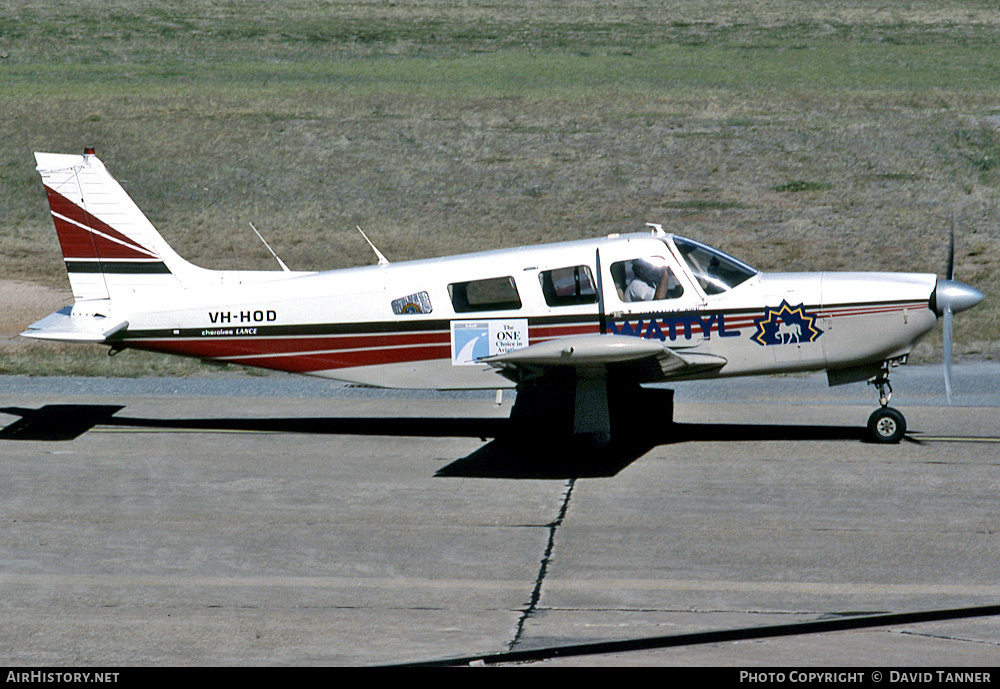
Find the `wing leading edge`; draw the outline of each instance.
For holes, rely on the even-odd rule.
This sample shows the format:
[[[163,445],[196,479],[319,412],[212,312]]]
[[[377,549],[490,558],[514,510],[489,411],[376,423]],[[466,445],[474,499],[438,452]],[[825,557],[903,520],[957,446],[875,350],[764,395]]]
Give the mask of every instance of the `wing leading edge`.
[[[553,367],[621,369],[623,375],[631,374],[639,382],[651,382],[685,377],[723,367],[728,361],[721,356],[691,352],[678,352],[657,341],[625,335],[605,334],[591,334],[551,340],[480,360],[497,369],[504,376],[517,382],[527,377],[537,377]]]

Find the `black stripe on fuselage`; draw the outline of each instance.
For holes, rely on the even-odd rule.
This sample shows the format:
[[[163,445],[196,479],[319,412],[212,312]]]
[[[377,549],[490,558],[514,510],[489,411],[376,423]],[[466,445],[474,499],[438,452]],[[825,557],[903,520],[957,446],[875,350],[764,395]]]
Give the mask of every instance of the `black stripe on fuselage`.
[[[283,325],[263,325],[258,322],[243,321],[239,322],[213,323],[195,328],[132,330],[124,330],[109,339],[120,341],[151,339],[170,339],[236,337],[247,336],[243,333],[237,334],[235,329],[252,327],[256,330],[252,336],[265,337],[296,337],[311,336],[396,334],[435,331],[450,332],[451,320],[478,320],[474,318],[460,317],[445,319],[409,320],[403,317],[399,320],[387,321]],[[623,321],[670,317],[697,317],[707,318],[713,315],[736,316],[752,319],[762,317],[763,310],[740,308],[705,311],[692,310],[673,312],[657,312],[625,314],[608,321],[617,323]],[[567,325],[590,325],[595,323],[596,318],[580,314],[553,316],[528,317],[529,327]],[[823,311],[859,306],[880,308],[910,303],[923,303],[918,300],[881,301],[876,304],[864,302],[804,307],[810,311]],[[482,316],[482,320],[520,318],[517,314],[498,316],[491,314]],[[224,335],[220,331],[232,330],[232,335]],[[737,329],[750,327],[747,323],[736,327]]]
[[[341,323],[285,325],[264,325],[251,321],[216,323],[194,328],[134,330],[126,330],[109,339],[126,340],[162,339],[240,337],[244,334],[236,334],[236,329],[255,328],[254,337],[299,337],[308,336],[401,334],[433,331],[450,332],[451,320],[473,320],[477,319],[454,318],[407,321],[403,319],[396,321]],[[556,317],[552,316],[528,319],[530,327],[545,325],[590,325],[594,320],[585,316],[573,315]],[[222,335],[221,331],[233,331],[232,335]],[[500,319],[518,318],[516,316],[505,316]],[[205,335],[206,331],[211,331],[212,335]]]

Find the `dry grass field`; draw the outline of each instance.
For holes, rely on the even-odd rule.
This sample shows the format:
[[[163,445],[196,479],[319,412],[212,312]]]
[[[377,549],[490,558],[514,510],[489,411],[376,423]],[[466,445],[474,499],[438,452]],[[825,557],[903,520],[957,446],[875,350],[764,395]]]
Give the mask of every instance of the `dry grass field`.
[[[391,261],[639,230],[649,221],[724,249],[762,269],[862,269],[944,272],[951,215],[957,228],[957,276],[988,294],[982,306],[955,319],[958,354],[993,358],[1000,346],[1000,134],[1000,12],[995,1],[946,0],[872,3],[862,0],[739,1],[541,0],[379,0],[30,2],[0,6],[0,280],[0,298],[0,372],[189,373],[205,369],[127,352],[109,362],[102,349],[43,347],[8,339],[36,317],[44,316],[67,285],[51,221],[33,165],[32,151],[75,152],[90,144],[179,253],[205,267],[273,268],[273,261],[248,227],[253,222],[292,269],[324,269],[369,263],[374,258],[354,227],[360,224]],[[11,306],[30,291],[38,297],[38,314]],[[920,348],[918,359],[931,362],[940,350],[940,336]]]

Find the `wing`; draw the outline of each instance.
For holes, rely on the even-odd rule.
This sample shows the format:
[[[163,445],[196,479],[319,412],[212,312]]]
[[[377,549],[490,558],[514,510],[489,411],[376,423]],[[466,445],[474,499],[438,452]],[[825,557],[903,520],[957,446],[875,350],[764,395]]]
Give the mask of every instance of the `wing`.
[[[659,341],[626,335],[604,334],[591,334],[551,340],[481,360],[497,369],[504,376],[516,382],[544,376],[554,369],[587,369],[587,374],[592,375],[595,369],[603,369],[639,382],[653,382],[684,378],[721,368],[727,363],[725,358],[714,355],[674,350]]]

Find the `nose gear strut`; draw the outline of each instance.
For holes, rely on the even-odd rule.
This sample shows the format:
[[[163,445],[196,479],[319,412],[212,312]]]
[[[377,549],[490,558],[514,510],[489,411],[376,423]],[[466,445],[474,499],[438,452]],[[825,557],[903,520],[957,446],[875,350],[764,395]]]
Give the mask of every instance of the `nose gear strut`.
[[[889,381],[888,370],[886,367],[875,379],[869,381],[869,385],[874,385],[878,391],[880,406],[887,407],[892,395],[892,387]]]

